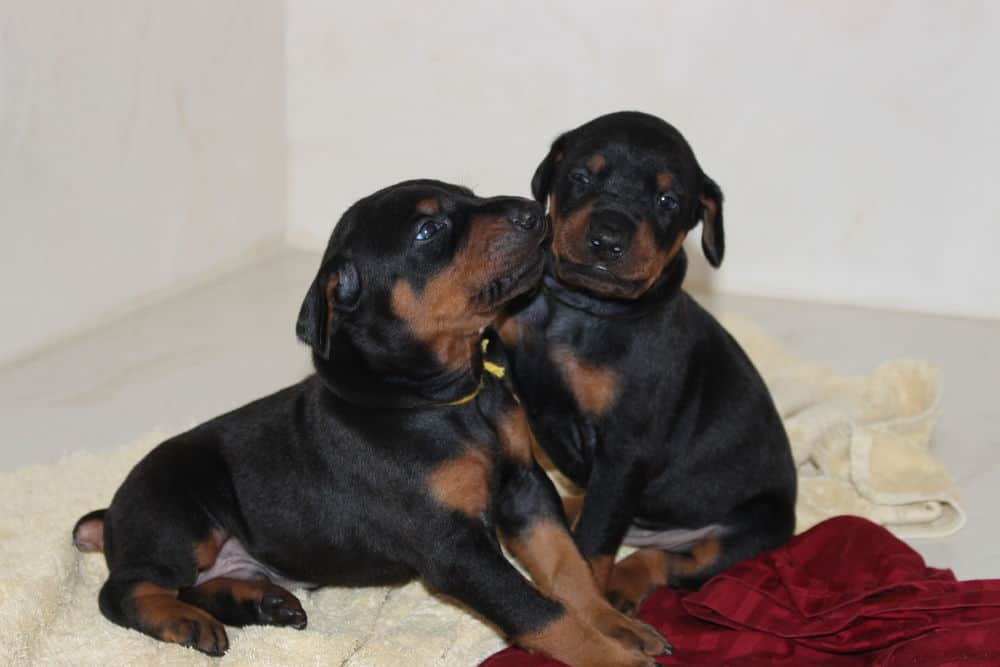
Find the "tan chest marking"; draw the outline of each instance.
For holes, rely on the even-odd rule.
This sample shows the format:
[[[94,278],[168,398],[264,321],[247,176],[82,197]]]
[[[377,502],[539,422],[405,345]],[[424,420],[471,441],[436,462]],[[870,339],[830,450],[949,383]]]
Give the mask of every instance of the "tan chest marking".
[[[532,451],[534,444],[534,438],[527,420],[526,414],[523,408],[518,403],[508,411],[497,425],[498,434],[504,455],[524,466],[530,466],[532,462]]]
[[[515,317],[508,315],[504,315],[497,319],[496,329],[503,344],[514,349],[520,343],[522,334],[520,325]]]
[[[577,404],[584,412],[597,416],[602,415],[610,409],[619,394],[619,375],[610,368],[601,368],[580,359],[566,347],[555,347],[552,352],[552,358],[558,367]]]
[[[469,446],[463,453],[442,463],[433,470],[429,478],[429,487],[434,498],[444,506],[457,510],[471,517],[478,517],[488,506],[490,495],[490,481],[492,470],[492,462],[485,451]]]

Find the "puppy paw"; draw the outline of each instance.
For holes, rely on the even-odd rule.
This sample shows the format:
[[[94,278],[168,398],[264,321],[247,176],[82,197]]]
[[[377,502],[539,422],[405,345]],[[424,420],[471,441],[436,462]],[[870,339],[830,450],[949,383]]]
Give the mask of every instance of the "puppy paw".
[[[307,617],[298,599],[290,593],[279,588],[274,587],[278,590],[266,594],[261,597],[258,606],[258,620],[260,624],[291,627],[300,630],[305,628],[307,624]]]
[[[571,660],[567,663],[574,667],[652,667],[658,664],[655,659],[638,648],[629,645],[616,640],[608,635],[602,635],[603,639],[596,642],[596,646],[590,646],[581,660]]]
[[[228,638],[223,625],[207,614],[194,609],[177,613],[164,623],[155,634],[159,639],[192,648],[215,657],[222,656],[229,648]]]
[[[637,619],[627,617],[622,614],[611,609],[608,609],[592,617],[593,624],[604,634],[630,647],[640,650],[646,655],[653,656],[672,654],[672,647],[668,640],[653,627]]]
[[[665,575],[666,567],[658,564],[651,566],[641,559],[645,552],[641,551],[615,565],[608,578],[605,594],[610,604],[620,612],[632,616],[636,614],[641,604],[657,587],[666,584]],[[654,558],[663,558],[663,553],[655,553]]]

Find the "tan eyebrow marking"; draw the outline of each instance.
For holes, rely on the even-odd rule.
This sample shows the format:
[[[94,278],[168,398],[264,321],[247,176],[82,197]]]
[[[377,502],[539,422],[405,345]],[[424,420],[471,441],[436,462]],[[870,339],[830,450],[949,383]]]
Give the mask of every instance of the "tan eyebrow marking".
[[[440,212],[440,203],[437,198],[432,197],[418,201],[415,208],[417,212],[426,215],[432,215]]]
[[[589,170],[594,173],[601,171],[606,165],[606,159],[600,154],[593,154],[585,163]]]

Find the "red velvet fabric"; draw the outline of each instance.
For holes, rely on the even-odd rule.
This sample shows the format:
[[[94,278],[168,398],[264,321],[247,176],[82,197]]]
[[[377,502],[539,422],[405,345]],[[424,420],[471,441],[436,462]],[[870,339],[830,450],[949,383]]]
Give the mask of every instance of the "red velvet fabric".
[[[655,591],[642,605],[639,616],[661,630],[675,646],[674,656],[659,659],[662,665],[749,667],[851,666],[1000,666],[1000,580],[956,581],[950,570],[928,568],[917,553],[879,526],[861,518],[844,516],[830,519],[796,537],[784,547],[739,564],[710,580],[698,592],[682,592],[665,588]],[[482,667],[550,667],[560,663],[510,647],[486,660]]]

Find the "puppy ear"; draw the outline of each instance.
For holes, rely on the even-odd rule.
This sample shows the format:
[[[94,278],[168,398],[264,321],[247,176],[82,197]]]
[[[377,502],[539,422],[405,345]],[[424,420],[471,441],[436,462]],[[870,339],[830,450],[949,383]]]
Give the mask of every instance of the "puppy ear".
[[[718,268],[722,262],[725,248],[723,224],[723,195],[718,185],[707,176],[703,175],[701,188],[698,197],[699,202],[697,220],[702,221],[702,249],[708,261],[713,267]]]
[[[538,166],[533,176],[531,183],[532,194],[536,200],[544,205],[551,188],[553,178],[556,167],[562,158],[566,135],[562,135],[554,141],[548,154]]]
[[[355,264],[349,260],[336,258],[323,265],[309,289],[302,304],[296,326],[297,337],[303,342],[311,346],[315,352],[325,359],[329,358],[332,337],[340,324],[342,313],[352,311],[357,305],[361,291],[360,279]]]

